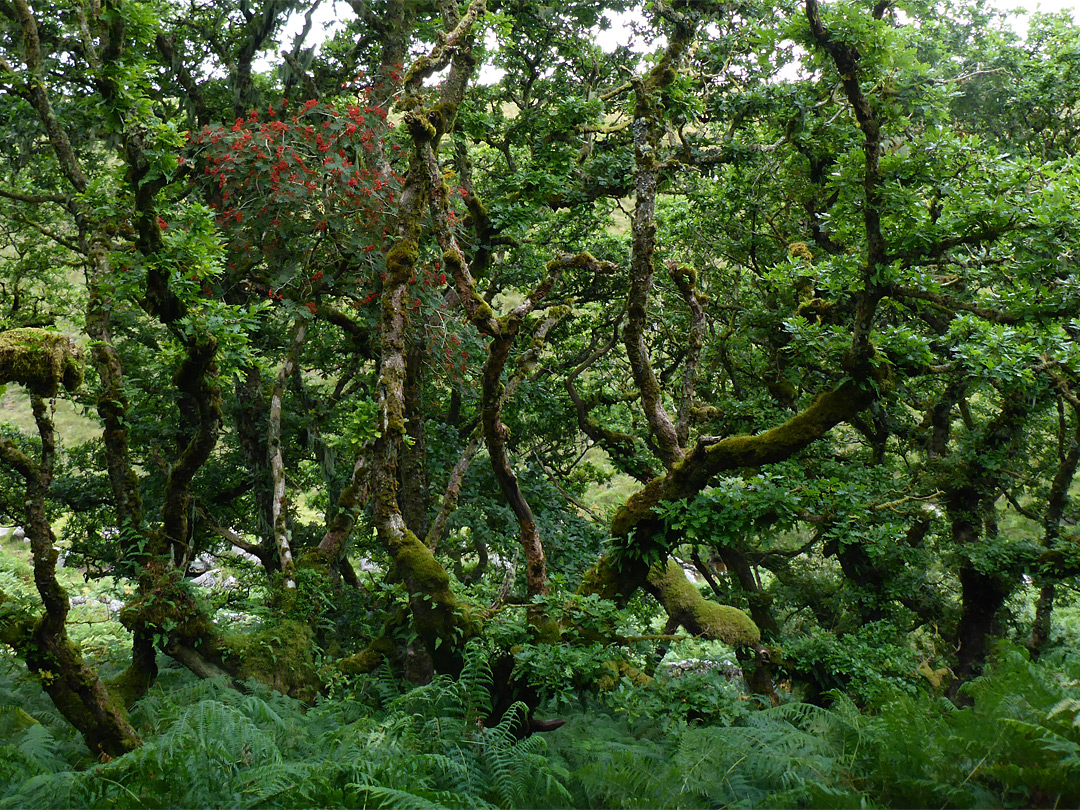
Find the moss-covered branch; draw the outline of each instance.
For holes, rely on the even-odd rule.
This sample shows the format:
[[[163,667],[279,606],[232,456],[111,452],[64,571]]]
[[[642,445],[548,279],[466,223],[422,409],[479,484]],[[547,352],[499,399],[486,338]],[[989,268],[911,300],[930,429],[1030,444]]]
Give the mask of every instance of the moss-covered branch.
[[[643,584],[648,571],[648,560],[654,556],[665,526],[655,511],[660,504],[694,496],[704,488],[712,477],[726,471],[758,467],[788,459],[825,435],[835,426],[868,406],[877,394],[874,382],[859,384],[850,380],[833,390],[822,393],[809,405],[784,423],[759,434],[731,437],[717,441],[705,437],[664,475],[654,479],[627,500],[614,516],[610,530],[616,546],[615,553],[606,555],[588,572],[579,590],[615,600],[624,600]]]
[[[669,272],[690,312],[691,322],[687,337],[687,351],[683,366],[683,370],[677,414],[676,436],[680,446],[686,446],[689,436],[689,429],[693,408],[697,378],[704,341],[706,322],[705,312],[701,295],[697,283],[697,274],[692,268],[688,268],[672,261],[667,264]]]
[[[645,587],[662,605],[672,622],[682,626],[692,635],[720,641],[735,647],[753,647],[760,643],[761,635],[757,625],[742,611],[733,607],[719,604],[705,598],[687,578],[680,564],[670,559],[650,567]]]
[[[78,352],[73,342],[65,335],[34,328],[23,328],[0,332],[0,383],[19,383],[36,394],[47,398],[55,396],[62,387],[70,392],[75,390],[82,382],[82,368]]]

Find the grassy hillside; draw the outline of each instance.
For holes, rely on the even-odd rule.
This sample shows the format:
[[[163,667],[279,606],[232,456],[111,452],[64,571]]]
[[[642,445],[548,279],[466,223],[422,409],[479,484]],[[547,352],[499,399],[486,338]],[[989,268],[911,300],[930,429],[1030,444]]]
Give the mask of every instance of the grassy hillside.
[[[55,401],[54,420],[59,441],[67,447],[75,446],[99,436],[101,432],[100,427],[95,419],[83,412],[83,408],[67,400],[59,399]],[[12,424],[28,435],[37,435],[28,397],[24,389],[17,385],[0,386],[3,392],[0,396],[0,421]]]

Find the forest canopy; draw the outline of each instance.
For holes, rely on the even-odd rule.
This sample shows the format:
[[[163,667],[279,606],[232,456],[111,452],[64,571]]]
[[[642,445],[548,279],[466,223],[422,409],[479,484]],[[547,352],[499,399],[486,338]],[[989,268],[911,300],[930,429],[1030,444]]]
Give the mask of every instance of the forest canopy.
[[[0,688],[0,767],[12,806],[180,802],[194,805],[557,806],[832,804],[1046,806],[1080,801],[1077,467],[1080,462],[1080,120],[1080,29],[1065,15],[1033,14],[1023,38],[986,2],[528,2],[524,0],[347,0],[331,33],[315,30],[320,1],[0,0],[0,525],[12,527],[0,541],[0,662],[13,686]],[[217,785],[193,765],[145,769],[193,746],[234,775]],[[641,46],[601,49],[596,35],[624,11]],[[425,751],[411,771],[389,751]]]

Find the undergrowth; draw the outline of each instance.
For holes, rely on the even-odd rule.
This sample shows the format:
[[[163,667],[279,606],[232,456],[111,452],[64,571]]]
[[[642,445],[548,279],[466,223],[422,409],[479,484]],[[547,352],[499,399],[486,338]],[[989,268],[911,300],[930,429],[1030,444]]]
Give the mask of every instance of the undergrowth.
[[[214,680],[189,682],[171,689],[156,688],[135,707],[130,718],[147,743],[129,755],[104,763],[79,762],[78,743],[54,724],[51,712],[42,705],[18,718],[22,725],[0,749],[0,783],[10,786],[0,802],[1,807],[393,807],[397,808],[563,806],[573,801],[562,785],[568,775],[546,756],[543,737],[519,739],[518,730],[525,719],[523,704],[514,705],[492,728],[482,724],[490,712],[490,675],[486,652],[474,646],[459,679],[438,678],[430,684],[397,695],[396,681],[387,671],[346,694],[310,706],[251,684],[246,695]],[[0,691],[4,717],[20,712],[14,707],[21,697],[12,689]]]
[[[829,709],[797,702],[752,712],[746,705],[707,725],[687,721],[682,714],[650,723],[626,710],[625,700],[603,699],[581,707],[558,732],[521,738],[526,709],[518,703],[501,718],[491,718],[489,653],[476,644],[469,649],[462,675],[403,691],[388,670],[345,685],[311,706],[253,685],[243,694],[217,681],[192,681],[188,675],[168,670],[130,715],[146,745],[109,763],[85,760],[85,749],[33,683],[8,662],[0,686],[0,807],[383,807],[387,808],[542,807],[1065,807],[1080,804],[1080,660],[1063,655],[1035,664],[1019,648],[1002,648],[990,673],[968,686],[972,706],[960,710],[940,696],[894,691],[874,707],[861,707],[838,693]]]

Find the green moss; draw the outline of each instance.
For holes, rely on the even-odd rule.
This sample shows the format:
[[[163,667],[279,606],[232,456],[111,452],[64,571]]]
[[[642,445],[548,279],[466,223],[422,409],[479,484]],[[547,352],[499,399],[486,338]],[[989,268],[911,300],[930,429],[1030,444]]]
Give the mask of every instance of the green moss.
[[[407,113],[419,106],[420,106],[421,100],[418,96],[412,95],[405,95],[395,102],[395,106],[398,111],[402,113]],[[406,80],[410,77],[406,76]]]
[[[403,576],[410,585],[414,584],[426,592],[449,590],[449,575],[427,546],[420,541],[412,531],[406,529],[402,537],[391,550],[395,562],[402,570]]]
[[[82,370],[76,347],[66,336],[40,329],[24,328],[0,332],[0,384],[11,382],[20,383],[41,396],[50,397],[55,396],[61,386],[70,392],[78,388],[82,381]]]
[[[706,638],[722,641],[733,646],[753,646],[761,642],[760,630],[748,615],[736,608],[716,603],[703,597],[696,587],[688,580],[679,564],[672,560],[654,565],[649,574],[649,585],[671,617],[680,622],[688,631]]]
[[[549,275],[565,266],[574,269],[587,269],[601,263],[589,252],[581,252],[573,256],[569,262],[557,258],[547,262],[546,269]]]
[[[788,252],[790,257],[795,258],[802,259],[808,262],[812,262],[814,258],[812,252],[806,242],[792,242],[788,247]]]
[[[429,140],[434,140],[438,134],[435,128],[430,121],[428,116],[423,114],[422,110],[417,109],[409,112],[405,117],[405,122],[408,129],[414,140],[418,142]]]
[[[578,594],[590,594],[595,593],[601,597],[610,599],[617,590],[619,583],[618,572],[611,555],[605,555],[585,572],[578,590]]]
[[[149,673],[134,666],[128,666],[116,677],[103,681],[110,695],[126,710],[131,707],[138,699],[144,695],[150,684]]]
[[[432,105],[429,109],[427,115],[428,122],[436,133],[448,131],[449,127],[452,123],[455,116],[455,108],[441,101]]]
[[[465,199],[465,203],[473,222],[483,225],[489,222],[489,214],[487,206],[474,194],[469,194]]]
[[[166,575],[157,578],[152,584],[144,588],[140,595],[126,604],[120,613],[120,621],[130,631],[142,624],[156,632],[165,633],[170,640],[189,646],[196,646],[217,633],[210,620],[195,602],[193,596],[180,585],[173,575]]]
[[[531,612],[528,617],[528,623],[533,635],[534,642],[542,644],[554,644],[559,642],[561,638],[561,629],[559,623],[548,615],[536,612]]]
[[[295,566],[297,569],[304,568],[316,569],[322,573],[329,575],[330,569],[330,562],[324,552],[317,547],[304,550],[295,557]]]
[[[709,404],[704,406],[693,406],[690,411],[691,417],[696,421],[705,421],[722,419],[725,415],[725,411]]]
[[[601,675],[597,680],[597,687],[603,691],[609,691],[617,687],[621,681],[625,680],[636,686],[646,686],[654,682],[654,678],[628,663],[627,661],[620,659],[606,662],[602,665],[610,674]]]
[[[0,739],[11,739],[18,733],[34,725],[40,725],[39,721],[34,718],[21,708],[17,707],[10,707],[0,714]]]
[[[381,638],[373,642],[361,652],[340,661],[338,665],[340,671],[346,674],[362,674],[372,672],[388,657],[394,653],[394,645],[389,639]]]
[[[755,467],[784,460],[821,437],[836,424],[856,414],[870,403],[872,396],[851,381],[832,391],[821,394],[807,408],[784,423],[760,434],[729,437],[707,448],[708,469],[715,471],[740,467]]]
[[[476,303],[477,307],[476,318],[483,320],[487,320],[493,317],[494,313],[491,307],[483,298],[479,293],[473,292],[470,295]]]
[[[796,312],[797,316],[802,317],[813,323],[821,323],[827,321],[835,307],[834,303],[820,298],[814,297],[807,300],[800,304]]]
[[[613,518],[611,526],[611,533],[613,537],[625,538],[643,520],[650,516],[658,502],[666,482],[665,478],[659,477],[652,480],[641,489],[629,497]]]
[[[386,255],[385,262],[389,276],[395,278],[409,278],[418,260],[418,245],[415,240],[406,238],[399,241],[390,249]]]
[[[709,638],[720,640],[733,646],[753,646],[760,642],[761,638],[759,628],[744,612],[732,606],[722,605],[704,599],[697,609],[697,620],[704,629],[702,634]]]
[[[333,612],[333,602],[328,585],[338,580],[325,554],[317,547],[302,551],[295,559],[293,566],[293,588],[287,587],[285,576],[279,572],[272,578],[272,596],[270,605],[278,615],[313,626],[327,619],[333,619],[328,614]]]
[[[670,274],[677,284],[684,281],[690,289],[696,288],[698,281],[697,271],[692,267],[673,262],[669,264]]]
[[[456,644],[479,633],[479,623],[468,604],[459,601],[450,589],[449,575],[427,546],[419,540],[413,532],[406,530],[396,542],[392,543],[389,551],[410,595],[410,603],[415,629],[428,645],[433,645],[437,639]]]
[[[936,694],[941,694],[952,678],[952,671],[946,668],[933,669],[927,661],[923,661],[917,669],[917,674],[924,678]]]
[[[771,396],[775,399],[785,402],[793,401],[797,394],[795,386],[789,382],[784,380],[775,380],[765,382]]]
[[[249,634],[231,634],[223,637],[222,642],[226,659],[240,679],[253,678],[271,688],[301,699],[313,698],[319,686],[318,674],[314,662],[314,633],[308,625],[294,620],[285,620]]]

